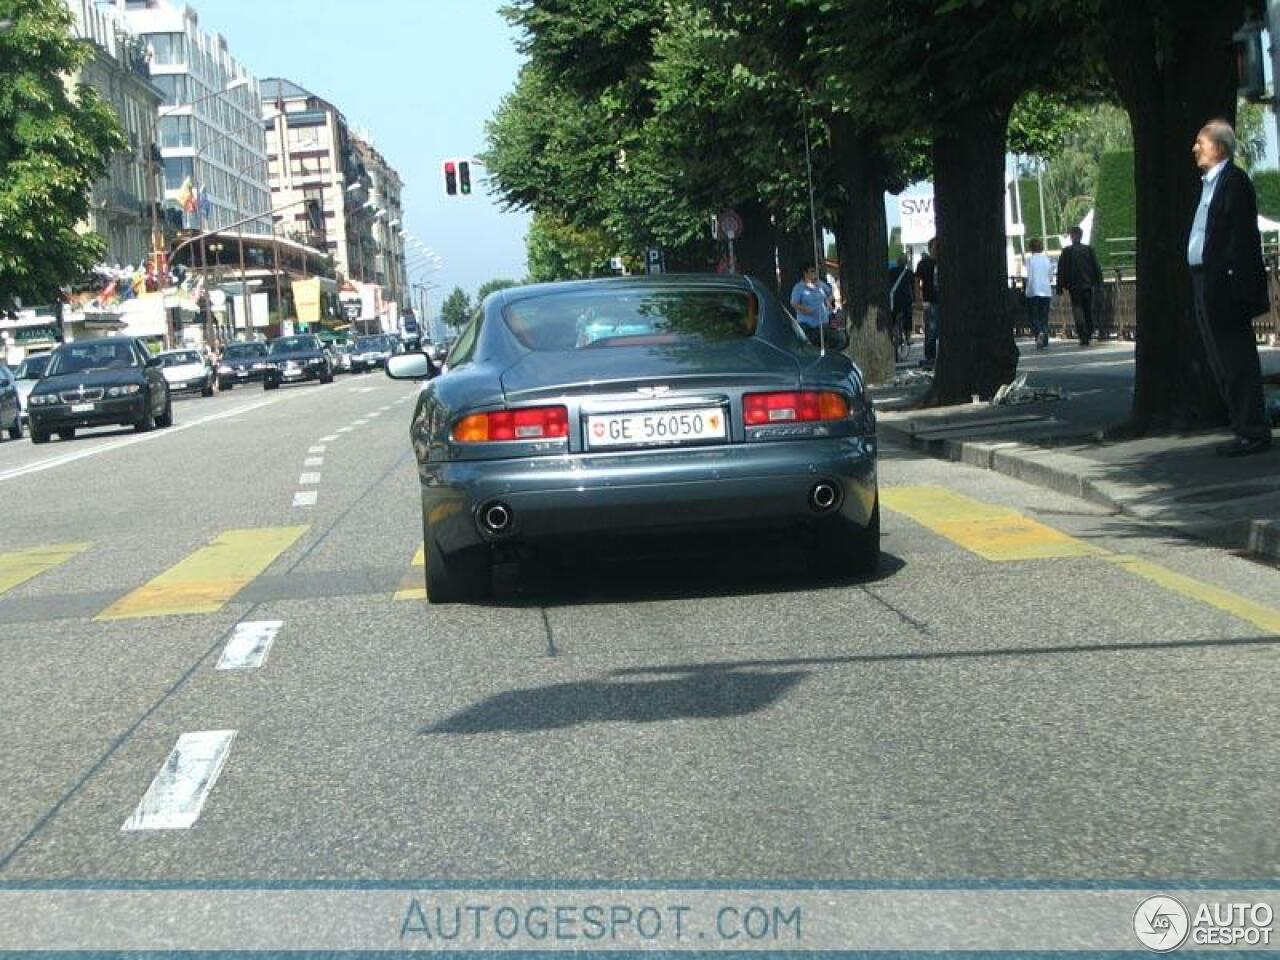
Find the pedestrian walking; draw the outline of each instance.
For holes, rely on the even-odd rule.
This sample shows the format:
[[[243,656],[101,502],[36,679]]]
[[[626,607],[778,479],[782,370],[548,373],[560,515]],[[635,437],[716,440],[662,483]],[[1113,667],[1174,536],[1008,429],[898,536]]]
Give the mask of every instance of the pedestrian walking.
[[[1202,176],[1201,192],[1189,232],[1187,257],[1192,279],[1194,313],[1217,386],[1228,408],[1234,439],[1218,446],[1216,452],[1226,457],[1261,453],[1271,446],[1271,430],[1266,414],[1260,364],[1252,318],[1269,311],[1270,301],[1258,227],[1256,194],[1249,176],[1232,162],[1237,143],[1233,127],[1223,119],[1213,119],[1200,130],[1191,151]]]
[[[1036,340],[1037,349],[1044,349],[1049,343],[1049,313],[1053,295],[1052,276],[1052,262],[1044,251],[1043,242],[1038,238],[1033,238],[1029,244],[1031,253],[1026,262],[1026,300],[1029,322]]]
[[[1096,291],[1102,282],[1102,272],[1093,248],[1082,242],[1083,232],[1079,226],[1073,226],[1069,232],[1072,243],[1061,254],[1058,262],[1057,289],[1060,294],[1064,289],[1070,294],[1074,323],[1077,337],[1081,346],[1088,346],[1094,336]]]
[[[940,316],[939,309],[939,269],[935,237],[929,241],[926,252],[921,258],[916,268],[915,276],[920,286],[920,296],[923,306],[924,339],[924,359],[921,365],[925,367],[932,367],[936,359],[939,335]]]
[[[802,278],[793,286],[790,301],[798,320],[811,343],[818,345],[821,339],[821,329],[827,322],[833,310],[833,292],[826,283],[818,279],[816,266],[812,263],[805,263],[802,268]]]
[[[912,330],[912,319],[915,297],[915,284],[908,257],[905,252],[897,257],[896,264],[890,269],[890,331],[892,335],[901,330],[903,341],[909,344]]]

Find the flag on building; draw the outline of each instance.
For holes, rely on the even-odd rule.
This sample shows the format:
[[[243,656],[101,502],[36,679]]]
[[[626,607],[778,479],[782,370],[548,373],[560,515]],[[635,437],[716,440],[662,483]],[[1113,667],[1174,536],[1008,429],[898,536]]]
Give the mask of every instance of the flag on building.
[[[202,185],[199,191],[199,210],[201,218],[206,221],[209,220],[212,207],[207,187]]]
[[[191,178],[187,177],[178,191],[177,200],[182,209],[188,212],[195,212],[196,208],[196,192],[193,186]]]

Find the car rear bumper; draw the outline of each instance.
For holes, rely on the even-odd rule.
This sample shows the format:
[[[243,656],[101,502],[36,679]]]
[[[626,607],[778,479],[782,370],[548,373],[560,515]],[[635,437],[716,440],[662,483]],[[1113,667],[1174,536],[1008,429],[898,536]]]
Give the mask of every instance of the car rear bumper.
[[[264,372],[260,370],[256,371],[249,371],[242,374],[237,372],[227,374],[219,373],[218,378],[220,386],[244,384],[254,382],[260,382],[264,377]]]
[[[130,397],[104,399],[94,402],[94,411],[72,412],[69,405],[55,405],[47,407],[31,408],[28,412],[29,423],[33,430],[55,431],[60,429],[119,424],[131,424],[137,422],[142,416],[146,399],[144,394],[140,393]]]
[[[846,437],[640,453],[579,455],[534,459],[432,463],[420,466],[424,523],[439,548],[447,552],[484,543],[522,544],[574,535],[684,532],[707,528],[746,528],[784,523],[817,524],[843,521],[861,527],[869,523],[877,494],[875,437]],[[499,534],[484,528],[481,517],[496,503],[510,511],[510,524]],[[816,508],[811,499],[818,484],[829,484],[835,493],[835,503],[827,509]]]
[[[306,382],[320,379],[325,373],[323,368],[308,367],[299,371],[287,374],[283,371],[267,371],[263,378],[267,382],[272,382],[278,384],[285,384]]]

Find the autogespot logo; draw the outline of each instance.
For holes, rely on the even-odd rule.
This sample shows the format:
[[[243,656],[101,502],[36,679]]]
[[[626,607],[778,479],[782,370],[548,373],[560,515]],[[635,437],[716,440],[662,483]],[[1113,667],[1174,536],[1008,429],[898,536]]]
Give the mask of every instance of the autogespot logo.
[[[1190,918],[1186,908],[1177,899],[1166,896],[1153,896],[1143,901],[1138,907],[1133,919],[1134,931],[1142,945],[1153,952],[1162,953],[1174,950],[1183,944],[1189,932]]]

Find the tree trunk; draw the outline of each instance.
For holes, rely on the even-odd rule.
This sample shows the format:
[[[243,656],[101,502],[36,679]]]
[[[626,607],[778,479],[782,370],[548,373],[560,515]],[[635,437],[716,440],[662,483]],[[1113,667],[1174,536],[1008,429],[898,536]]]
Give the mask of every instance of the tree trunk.
[[[778,230],[779,295],[788,304],[793,285],[801,279],[803,265],[813,260],[813,247],[809,228],[788,229]],[[777,221],[782,222],[782,214],[777,214]]]
[[[767,208],[757,200],[738,204],[736,209],[743,221],[742,234],[734,240],[735,259],[738,273],[751,276],[772,289],[776,287],[775,250],[775,240],[774,229]]]
[[[845,312],[857,326],[872,316],[878,329],[887,327],[888,309],[887,267],[888,259],[887,223],[884,206],[885,162],[878,135],[874,131],[858,130],[847,115],[837,114],[831,118],[832,149],[837,161],[837,183],[844,200],[837,206],[833,220],[839,266],[839,280]]]
[[[1234,120],[1236,103],[1232,35],[1245,18],[1241,0],[1199,5],[1179,15],[1167,12],[1177,6],[1141,0],[1110,0],[1106,8],[1109,19],[1105,52],[1109,68],[1131,120],[1135,146],[1137,258],[1135,384],[1131,426],[1138,432],[1226,423],[1226,409],[1219,396],[1193,314],[1190,279],[1186,261],[1186,242],[1200,187],[1190,149],[1201,126],[1214,116]]]
[[[928,402],[939,405],[967,402],[973,394],[989,399],[1002,384],[1010,382],[1017,368],[1018,352],[1007,314],[1007,280],[1004,170],[1008,108],[985,103],[958,109],[953,125],[936,135],[934,151],[940,331],[934,388]]]

